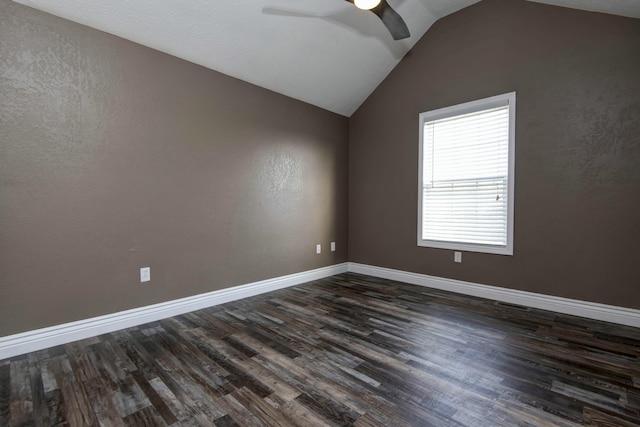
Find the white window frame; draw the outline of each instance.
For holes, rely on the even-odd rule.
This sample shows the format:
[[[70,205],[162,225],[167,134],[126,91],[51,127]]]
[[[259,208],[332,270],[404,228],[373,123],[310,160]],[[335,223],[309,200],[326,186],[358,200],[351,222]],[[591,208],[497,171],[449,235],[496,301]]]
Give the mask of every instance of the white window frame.
[[[418,246],[445,249],[505,255],[513,255],[515,171],[515,127],[516,105],[516,92],[508,93],[421,113],[419,117],[419,163],[418,186],[418,229],[417,242]],[[508,140],[507,227],[506,245],[489,245],[483,244],[430,240],[422,238],[423,222],[423,163],[424,127],[425,123],[446,118],[497,108],[497,107],[508,106],[508,126]]]

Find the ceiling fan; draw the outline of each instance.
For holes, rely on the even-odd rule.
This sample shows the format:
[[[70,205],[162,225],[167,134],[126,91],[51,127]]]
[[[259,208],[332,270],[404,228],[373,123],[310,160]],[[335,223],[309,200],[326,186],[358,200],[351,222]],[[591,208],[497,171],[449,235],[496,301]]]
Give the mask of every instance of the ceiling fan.
[[[394,40],[399,40],[411,37],[407,26],[398,13],[388,4],[386,0],[346,0],[361,9],[370,11],[377,15],[388,29]]]

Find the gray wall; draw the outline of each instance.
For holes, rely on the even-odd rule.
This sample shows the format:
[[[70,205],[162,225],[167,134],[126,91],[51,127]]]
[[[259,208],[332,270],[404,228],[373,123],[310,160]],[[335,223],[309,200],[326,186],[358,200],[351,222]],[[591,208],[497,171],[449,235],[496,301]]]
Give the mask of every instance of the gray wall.
[[[640,309],[640,250],[640,71],[640,21],[516,1],[487,0],[439,21],[423,38],[350,120],[172,57],[5,0],[0,0],[0,336],[113,312],[346,261],[348,217],[350,261]],[[454,264],[452,251],[416,247],[418,114],[423,111],[510,91],[517,90],[515,255],[511,257],[465,253],[462,264]],[[315,243],[338,242],[338,252],[314,255]],[[144,285],[138,282],[138,268],[152,267],[152,283]]]
[[[640,75],[640,20],[554,7],[517,0],[486,0],[438,21],[353,116],[350,121],[349,172],[349,260],[408,271],[640,309]],[[515,228],[514,256],[463,253],[463,264],[454,264],[452,251],[417,247],[418,116],[420,112],[516,90],[517,96]]]
[[[0,0],[0,336],[76,320],[343,262],[347,260],[347,155],[348,119],[115,37],[7,1]],[[139,267],[151,266],[152,283],[139,284]],[[330,240],[337,242],[337,253],[327,251]],[[326,248],[321,255],[314,254],[317,242]]]

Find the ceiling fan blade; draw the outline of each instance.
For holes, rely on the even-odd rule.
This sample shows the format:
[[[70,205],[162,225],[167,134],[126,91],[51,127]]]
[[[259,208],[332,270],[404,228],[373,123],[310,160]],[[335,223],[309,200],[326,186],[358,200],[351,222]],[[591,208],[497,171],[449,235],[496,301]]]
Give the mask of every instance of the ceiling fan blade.
[[[391,34],[394,40],[401,40],[410,37],[410,33],[406,24],[398,13],[388,4],[386,0],[381,0],[380,4],[374,8],[370,10],[380,18]],[[353,4],[355,0],[345,0]]]
[[[395,41],[411,37],[407,26],[399,14],[388,4],[386,0],[381,0],[380,5],[370,11],[374,13],[380,18],[391,34]]]

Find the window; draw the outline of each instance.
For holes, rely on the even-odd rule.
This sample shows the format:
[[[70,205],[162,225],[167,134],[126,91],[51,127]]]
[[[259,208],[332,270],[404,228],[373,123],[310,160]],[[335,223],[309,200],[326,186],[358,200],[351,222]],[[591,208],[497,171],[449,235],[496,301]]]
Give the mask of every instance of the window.
[[[418,246],[509,255],[513,254],[514,161],[515,107],[515,92],[513,92],[420,114]]]

